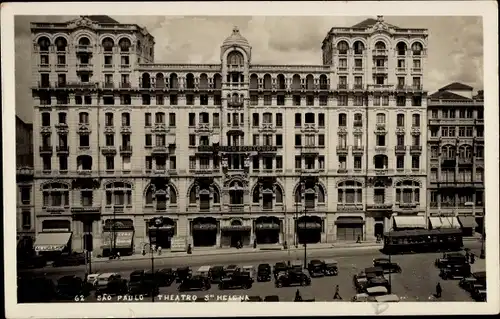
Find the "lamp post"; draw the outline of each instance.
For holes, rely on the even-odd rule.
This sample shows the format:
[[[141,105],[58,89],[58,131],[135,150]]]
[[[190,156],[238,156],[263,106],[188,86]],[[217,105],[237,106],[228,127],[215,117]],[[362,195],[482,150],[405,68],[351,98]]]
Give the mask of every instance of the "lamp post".
[[[155,298],[155,287],[156,283],[155,278],[154,257],[154,252],[152,244],[151,228],[149,231],[149,241],[151,256],[151,266],[152,280],[153,282],[151,286],[152,291],[151,292],[151,301],[154,302]],[[155,235],[158,236],[158,228],[162,226],[163,224],[163,218],[161,217],[157,217],[152,220],[152,224],[150,221],[150,227],[152,228],[151,226],[155,227],[156,229]]]
[[[390,270],[389,275],[389,288],[388,290],[389,294],[392,293],[392,273]],[[392,261],[391,257],[392,255],[390,249],[389,250],[389,264],[392,265]],[[389,240],[392,240],[391,236],[392,226],[389,230],[388,234]]]
[[[307,241],[305,238],[304,243],[304,269],[307,269]],[[304,207],[304,217],[308,216],[307,215],[307,209],[305,205]],[[306,223],[307,218],[304,218],[304,223]],[[306,226],[306,224],[304,224],[304,229]]]
[[[115,205],[113,208],[113,215],[112,234],[112,239],[113,241],[111,247],[112,245],[112,249],[111,256],[113,259],[116,253],[116,241],[117,237],[116,230],[116,213],[117,209]]]

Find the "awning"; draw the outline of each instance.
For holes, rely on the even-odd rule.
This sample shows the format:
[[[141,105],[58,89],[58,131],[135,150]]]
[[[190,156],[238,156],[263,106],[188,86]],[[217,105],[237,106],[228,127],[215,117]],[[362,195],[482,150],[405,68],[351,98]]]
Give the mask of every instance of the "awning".
[[[39,252],[56,251],[62,251],[67,245],[71,237],[72,233],[70,232],[48,232],[46,233],[39,233],[36,237],[35,246],[34,244],[35,251]]]
[[[134,235],[134,231],[117,231],[115,232],[108,232],[110,231],[103,232],[103,248],[131,248],[133,240]]]
[[[396,228],[420,228],[424,229],[427,228],[426,225],[426,221],[424,216],[393,216],[393,218]]]
[[[271,229],[280,229],[280,225],[275,223],[257,223],[256,225],[256,229],[258,230]]]
[[[250,226],[238,225],[232,225],[230,226],[225,226],[220,229],[223,231],[250,231],[251,229],[251,227]]]
[[[198,223],[200,224],[194,224],[193,226],[193,230],[215,230],[217,229],[217,225],[213,224],[204,224]]]
[[[298,224],[298,228],[305,229],[321,229],[321,224],[316,222],[299,222]]]
[[[459,216],[458,218],[462,228],[474,228],[478,227],[478,225],[475,219],[475,217],[471,216]]]
[[[457,217],[445,216],[441,216],[443,217],[429,217],[429,220],[433,229],[454,228],[459,228],[461,227]]]
[[[356,224],[360,225],[365,223],[365,221],[361,218],[352,218],[348,217],[350,218],[337,218],[337,221],[336,219],[335,224]]]

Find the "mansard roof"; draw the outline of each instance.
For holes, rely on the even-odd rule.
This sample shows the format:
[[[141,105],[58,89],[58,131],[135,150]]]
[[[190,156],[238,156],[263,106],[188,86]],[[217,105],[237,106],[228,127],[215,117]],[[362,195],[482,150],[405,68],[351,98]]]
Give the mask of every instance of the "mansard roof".
[[[444,87],[439,89],[439,91],[459,90],[473,90],[473,87],[469,86],[459,82],[454,82]]]
[[[471,100],[471,99],[464,96],[447,91],[444,91],[440,89],[440,90],[430,95],[429,98],[432,100],[436,100],[440,99],[447,100]]]

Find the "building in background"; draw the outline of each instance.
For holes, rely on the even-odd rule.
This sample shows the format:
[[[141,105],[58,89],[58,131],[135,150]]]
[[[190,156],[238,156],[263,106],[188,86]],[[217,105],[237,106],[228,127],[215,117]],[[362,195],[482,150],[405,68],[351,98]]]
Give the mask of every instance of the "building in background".
[[[402,29],[386,23],[381,16],[350,27],[331,29],[323,41],[323,65],[254,65],[251,45],[236,28],[222,44],[219,64],[174,64],[154,62],[154,38],[138,25],[120,24],[107,17],[83,16],[67,23],[32,23],[34,120],[37,243],[40,251],[83,250],[83,234],[92,232],[94,249],[107,254],[113,249],[128,253],[141,250],[150,239],[164,248],[190,243],[194,246],[228,247],[240,242],[244,245],[279,245],[285,242],[333,242],[339,240],[373,239],[394,226],[392,220],[401,228],[426,227],[426,148],[427,96],[422,86],[427,54],[427,29]],[[161,226],[150,222],[156,217],[163,217]],[[61,245],[48,244],[49,238],[58,238]]]
[[[17,188],[16,197],[17,221],[16,225],[17,233],[17,247],[19,253],[24,252],[29,253],[32,248],[35,236],[34,194],[33,145],[33,125],[25,122],[16,116],[16,182]]]
[[[474,231],[482,232],[484,213],[484,120],[484,106],[483,93],[481,89],[475,96],[472,87],[464,84],[455,82],[440,89],[428,98],[428,150],[429,154],[428,167],[429,172],[428,187],[428,206],[430,218],[430,227],[434,228],[445,227],[462,227],[468,235],[473,235]]]

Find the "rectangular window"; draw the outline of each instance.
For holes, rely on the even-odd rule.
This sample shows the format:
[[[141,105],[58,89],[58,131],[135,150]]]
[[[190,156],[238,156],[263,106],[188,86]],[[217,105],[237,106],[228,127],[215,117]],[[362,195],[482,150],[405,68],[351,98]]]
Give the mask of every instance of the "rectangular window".
[[[176,156],[170,156],[170,170],[174,170],[178,169],[176,167]]]
[[[169,126],[172,127],[176,127],[176,114],[174,113],[169,113]]]
[[[397,156],[397,169],[404,169],[404,156]]]
[[[348,97],[345,95],[339,95],[338,98],[338,106],[347,106],[348,104]]]
[[[272,105],[272,96],[270,95],[264,95],[264,105],[268,106]]]
[[[301,156],[295,156],[295,169],[301,169],[302,167],[302,160]]]
[[[195,113],[189,113],[189,126],[192,127],[196,126],[196,117]]]
[[[195,170],[196,168],[196,157],[194,156],[190,156],[189,159],[189,167],[191,170]]]
[[[296,134],[295,137],[295,146],[302,146],[302,135],[300,134]]]
[[[114,170],[114,156],[106,156],[106,170]]]
[[[283,125],[283,114],[281,113],[277,113],[276,116],[276,127],[282,127]]]
[[[276,134],[276,146],[283,146],[283,138],[282,134]]]
[[[362,158],[359,156],[355,156],[354,159],[354,169],[356,170],[360,170],[362,167]]]
[[[253,137],[253,144],[254,146],[258,146],[259,144],[259,140],[260,136],[258,134],[254,134]]]
[[[276,169],[283,169],[283,161],[282,156],[276,156]]]
[[[148,170],[152,170],[152,156],[146,156],[145,159],[145,169]]]
[[[325,135],[323,134],[319,134],[318,137],[318,145],[322,147],[325,146]]]
[[[177,105],[178,103],[178,99],[177,95],[173,94],[175,95],[170,95],[170,105]]]
[[[122,165],[123,163],[122,170],[125,171],[130,171],[131,169],[131,157],[129,156],[123,156],[122,159]]]
[[[164,105],[164,96],[162,95],[156,95],[156,105]]]
[[[412,156],[412,169],[419,169],[420,167],[420,156]]]
[[[213,113],[212,117],[213,119],[213,127],[220,127],[220,118],[219,113]]]

